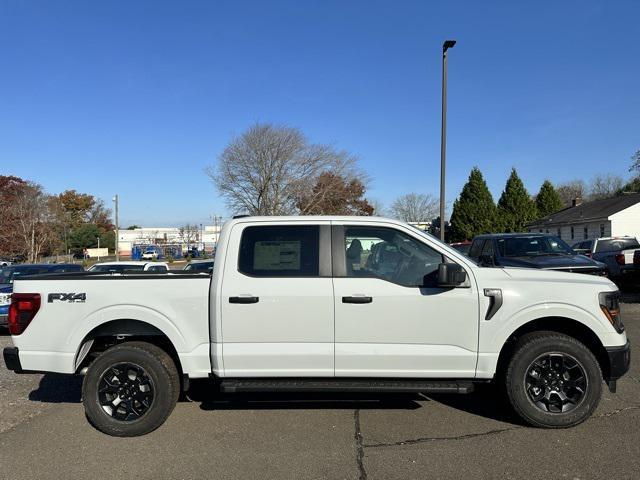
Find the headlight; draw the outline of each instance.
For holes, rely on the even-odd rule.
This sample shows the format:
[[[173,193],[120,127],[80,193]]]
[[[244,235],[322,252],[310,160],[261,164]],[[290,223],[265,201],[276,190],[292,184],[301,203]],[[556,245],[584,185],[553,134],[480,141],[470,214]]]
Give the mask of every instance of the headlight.
[[[11,298],[11,294],[9,293],[0,293],[0,305],[5,305],[10,304]]]
[[[599,295],[599,301],[601,310],[618,333],[621,333],[625,330],[622,322],[619,303],[620,295],[619,291],[608,292],[601,292]]]

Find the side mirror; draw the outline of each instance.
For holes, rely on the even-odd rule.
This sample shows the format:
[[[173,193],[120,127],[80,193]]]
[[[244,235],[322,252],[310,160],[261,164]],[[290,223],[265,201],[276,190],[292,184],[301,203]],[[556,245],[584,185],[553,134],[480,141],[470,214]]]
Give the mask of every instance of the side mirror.
[[[481,255],[478,260],[478,263],[482,266],[484,266],[491,267],[495,265],[493,257],[490,255]]]
[[[438,268],[437,287],[451,288],[460,286],[466,282],[467,278],[467,273],[461,266],[455,263],[441,263]]]

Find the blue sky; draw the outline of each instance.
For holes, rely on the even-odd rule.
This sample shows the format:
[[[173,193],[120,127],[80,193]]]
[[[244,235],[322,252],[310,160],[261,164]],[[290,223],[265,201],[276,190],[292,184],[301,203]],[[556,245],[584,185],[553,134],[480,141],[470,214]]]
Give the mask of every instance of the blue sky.
[[[439,167],[441,43],[449,37],[459,41],[449,56],[448,202],[455,200],[472,166],[479,165],[497,199],[512,166],[517,168],[530,192],[535,192],[546,177],[556,182],[607,172],[626,176],[632,153],[640,147],[640,1],[488,2],[366,1],[91,2],[3,0],[0,4],[0,174],[11,174],[39,182],[52,194],[71,188],[97,195],[108,203],[115,192],[121,196],[121,224],[178,225],[188,222],[207,223],[213,214],[224,215],[227,210],[202,170],[214,162],[229,140],[257,121],[274,122],[301,128],[313,142],[329,143],[356,154],[372,179],[368,195],[388,205],[398,195],[413,191],[438,195]]]

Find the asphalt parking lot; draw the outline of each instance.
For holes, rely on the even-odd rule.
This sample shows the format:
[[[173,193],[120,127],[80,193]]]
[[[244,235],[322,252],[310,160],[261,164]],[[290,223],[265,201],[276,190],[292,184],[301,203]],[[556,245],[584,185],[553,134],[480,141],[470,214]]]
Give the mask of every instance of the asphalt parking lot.
[[[524,427],[489,388],[469,395],[407,396],[319,396],[263,395],[247,397],[211,397],[204,382],[197,383],[189,399],[181,401],[165,425],[146,437],[121,439],[99,433],[87,424],[80,401],[81,378],[54,375],[15,375],[0,366],[0,479],[84,478],[117,479],[201,478],[238,479],[263,478],[328,479],[553,478],[581,479],[600,478],[639,478],[640,462],[640,360],[633,354],[631,372],[618,383],[618,394],[612,395],[606,389],[597,414],[580,426],[566,430],[543,430]],[[632,345],[640,339],[640,295],[626,295],[623,316]],[[5,333],[0,338],[0,347],[11,343]]]

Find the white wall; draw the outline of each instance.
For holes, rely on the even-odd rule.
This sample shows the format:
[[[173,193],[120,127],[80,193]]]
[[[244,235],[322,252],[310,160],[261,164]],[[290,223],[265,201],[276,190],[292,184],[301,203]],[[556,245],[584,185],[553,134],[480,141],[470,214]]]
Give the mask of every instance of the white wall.
[[[119,240],[119,255],[130,256],[133,245],[138,244],[153,244],[157,238],[164,242],[180,244],[183,239],[180,235],[180,229],[175,227],[146,227],[132,230],[119,230],[118,234]],[[198,236],[198,240],[192,240],[190,245],[200,247],[203,240],[208,251],[217,242],[221,226],[217,226],[203,226],[203,230],[197,229]],[[200,233],[202,233],[202,239],[200,239]],[[185,250],[187,245],[184,245]]]
[[[633,236],[640,239],[640,202],[609,217],[612,225],[612,236]]]
[[[565,225],[560,228],[560,238],[570,245],[586,239],[594,239],[603,236],[611,236],[611,221],[595,221],[597,222],[580,223],[569,225]],[[552,226],[544,229],[536,228],[529,229],[529,231],[538,233],[542,230],[542,233],[549,233],[554,235],[558,235],[558,226]],[[584,236],[584,227],[587,226],[587,237]],[[604,226],[604,235],[601,235],[601,225]],[[572,239],[571,232],[571,226],[574,230],[574,234]]]

